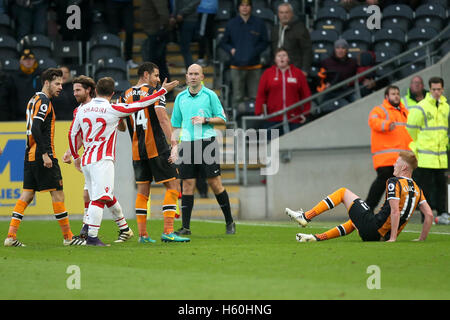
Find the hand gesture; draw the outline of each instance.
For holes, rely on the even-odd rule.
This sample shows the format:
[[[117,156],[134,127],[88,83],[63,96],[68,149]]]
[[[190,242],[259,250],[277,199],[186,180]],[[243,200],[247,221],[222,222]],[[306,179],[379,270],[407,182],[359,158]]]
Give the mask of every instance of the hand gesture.
[[[175,80],[169,83],[167,83],[167,78],[163,81],[162,87],[166,89],[167,92],[169,92],[173,90],[173,89],[179,85],[179,81],[177,80]]]

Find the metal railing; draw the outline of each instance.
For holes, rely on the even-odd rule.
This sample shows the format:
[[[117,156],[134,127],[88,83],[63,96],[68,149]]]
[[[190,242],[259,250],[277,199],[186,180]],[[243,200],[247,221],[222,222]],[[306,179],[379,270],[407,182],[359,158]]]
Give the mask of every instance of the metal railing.
[[[342,88],[346,87],[348,88],[353,81],[353,91],[345,91],[345,95],[353,93],[355,94],[357,100],[361,98],[359,79],[374,73],[382,68],[392,64],[398,64],[389,72],[384,74],[380,77],[375,78],[377,82],[386,79],[399,71],[399,70],[419,61],[425,60],[426,68],[432,64],[432,55],[439,51],[437,50],[432,51],[432,46],[439,41],[446,32],[450,29],[450,24],[438,34],[438,35],[422,44],[423,45],[408,50],[369,69],[330,87],[323,91],[315,94],[292,105],[284,109],[268,115],[252,116],[244,116],[241,118],[243,131],[246,132],[247,128],[247,123],[250,121],[255,122],[267,120],[277,116],[283,116],[284,121],[271,128],[275,128],[281,126],[288,128],[288,124],[287,113],[296,108],[309,102],[312,102],[317,99],[323,98],[328,94]],[[247,155],[248,151],[244,134],[242,143],[243,147],[243,185],[247,186],[248,182],[247,161]],[[426,54],[405,64],[400,64],[400,61],[407,56],[420,49],[423,50],[425,48]],[[328,103],[325,100],[321,105]],[[306,115],[311,112],[307,112],[302,115]]]

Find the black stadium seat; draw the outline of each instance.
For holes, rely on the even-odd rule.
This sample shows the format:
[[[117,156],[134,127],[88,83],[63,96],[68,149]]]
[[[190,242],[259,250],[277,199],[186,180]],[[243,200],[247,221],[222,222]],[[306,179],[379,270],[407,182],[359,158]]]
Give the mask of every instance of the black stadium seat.
[[[115,81],[122,80],[128,80],[128,73],[127,64],[123,58],[119,57],[111,57],[109,58],[99,59],[95,65],[94,77],[96,81],[103,77],[112,77]]]
[[[39,66],[42,70],[45,70],[49,68],[58,68],[58,64],[56,61],[49,57],[43,57],[41,58],[37,57],[37,59]]]
[[[217,13],[215,17],[215,36],[217,36],[217,34],[223,33],[225,32],[225,28],[227,23],[234,15],[235,8],[232,0],[219,0]]]
[[[316,18],[314,22],[314,29],[318,30],[319,29],[335,30],[339,33],[341,33],[344,27],[345,22],[347,19],[347,13],[343,7],[337,6],[330,6],[328,7],[324,7],[319,10]]]
[[[10,17],[6,14],[4,13],[0,13],[0,35],[7,35],[14,36],[14,31],[12,26]]]
[[[310,35],[312,44],[313,52],[313,62],[318,65],[324,59],[329,57],[333,53],[334,47],[334,43],[338,38],[338,33],[334,30],[330,30],[323,29],[317,30],[312,31]]]
[[[31,34],[23,37],[20,41],[21,48],[27,47],[31,49],[34,54],[37,58],[46,58],[52,56],[53,49],[53,45],[51,40],[47,36],[39,34]]]
[[[104,33],[98,35],[92,39],[88,42],[88,46],[89,62],[96,63],[98,60],[103,58],[118,57],[122,56],[122,43],[120,39],[117,35],[108,33]]]
[[[82,65],[82,43],[79,41],[62,41],[55,44],[54,57],[60,62],[70,60],[73,64],[77,63],[78,65]]]
[[[433,3],[430,3],[419,6],[416,10],[415,13],[415,27],[432,27],[439,31],[448,24],[448,21],[445,8],[438,4]]]
[[[333,101],[328,101],[324,103],[319,106],[319,112],[322,114],[332,112],[348,104],[349,103],[346,99],[342,98],[341,99],[331,100]]]
[[[398,28],[383,28],[375,32],[374,37],[374,42],[373,47],[375,51],[385,49],[396,51],[398,53],[402,52],[405,44],[405,32]]]
[[[17,41],[11,36],[7,35],[0,35],[0,56],[2,59],[11,58],[19,58],[18,45]]]
[[[413,22],[414,17],[414,13],[410,6],[402,4],[393,4],[395,5],[390,5],[385,8],[382,13],[383,18],[382,19],[382,28],[390,28],[397,27],[401,29],[405,32],[407,32],[411,26]]]
[[[358,27],[360,28],[348,29],[342,33],[341,37],[347,41],[349,45],[349,52],[360,52],[369,50],[372,43],[372,33],[366,28]]]
[[[347,27],[347,28],[351,28],[366,27],[366,23],[369,16],[367,12],[368,5],[360,5],[350,9],[350,10],[348,14]]]
[[[4,58],[6,59],[1,59],[0,64],[0,69],[5,72],[7,73],[11,73],[15,72],[19,70],[20,66],[19,60],[14,58]]]
[[[408,42],[408,46],[407,44],[408,49],[414,48],[422,45],[426,42],[430,40],[438,35],[438,31],[435,29],[431,27],[416,27],[408,31],[407,36]],[[432,46],[433,50],[436,46]]]

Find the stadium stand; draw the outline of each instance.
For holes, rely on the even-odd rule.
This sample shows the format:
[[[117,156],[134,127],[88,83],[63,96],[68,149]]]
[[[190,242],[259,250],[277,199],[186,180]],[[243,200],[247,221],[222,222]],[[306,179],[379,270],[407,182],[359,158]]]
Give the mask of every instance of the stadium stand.
[[[38,58],[47,58],[52,56],[53,48],[53,44],[51,40],[47,36],[39,34],[30,34],[32,35],[27,35],[23,37],[20,41],[20,49],[26,48],[30,48],[36,56]]]

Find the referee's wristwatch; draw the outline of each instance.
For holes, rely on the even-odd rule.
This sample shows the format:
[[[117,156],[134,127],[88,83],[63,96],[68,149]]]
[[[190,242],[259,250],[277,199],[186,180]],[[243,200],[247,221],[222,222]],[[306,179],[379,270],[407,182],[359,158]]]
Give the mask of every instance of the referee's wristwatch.
[[[204,124],[209,124],[210,120],[210,118],[209,117],[205,117],[204,120]]]

